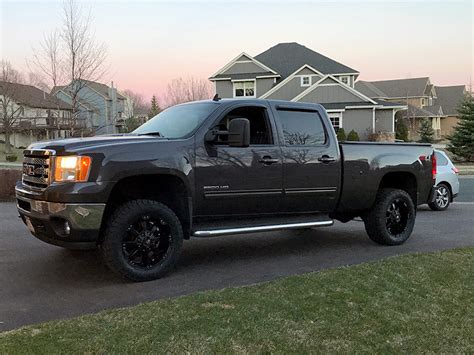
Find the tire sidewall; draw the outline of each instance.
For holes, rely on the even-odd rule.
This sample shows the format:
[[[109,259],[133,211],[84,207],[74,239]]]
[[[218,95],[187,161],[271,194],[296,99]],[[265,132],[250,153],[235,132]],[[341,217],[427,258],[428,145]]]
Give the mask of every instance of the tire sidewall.
[[[416,216],[416,208],[409,194],[403,190],[393,189],[382,189],[378,195],[376,203],[372,209],[364,219],[367,233],[372,240],[380,244],[387,245],[399,245],[404,243],[410,236],[414,228]],[[388,230],[386,223],[386,214],[389,206],[395,199],[402,199],[407,205],[409,215],[408,217],[407,224],[403,232],[396,236],[392,235]]]
[[[108,265],[115,271],[129,279],[136,281],[143,281],[156,279],[161,277],[169,271],[175,265],[181,250],[183,239],[183,233],[180,221],[174,213],[167,207],[159,202],[148,200],[136,200],[127,203],[119,207],[110,219],[106,231],[102,248],[105,252],[105,258]],[[122,243],[127,234],[127,230],[130,225],[143,215],[147,215],[164,220],[169,226],[171,231],[170,246],[165,258],[156,265],[150,268],[145,268],[131,265],[124,254],[122,248]]]
[[[436,186],[436,196],[435,201],[429,204],[430,208],[436,211],[442,211],[446,210],[449,206],[451,201],[451,192],[448,186],[442,183]],[[445,188],[447,192],[448,202],[446,206],[444,207],[439,206],[439,205],[436,200],[437,196],[438,198],[439,189],[441,188]]]

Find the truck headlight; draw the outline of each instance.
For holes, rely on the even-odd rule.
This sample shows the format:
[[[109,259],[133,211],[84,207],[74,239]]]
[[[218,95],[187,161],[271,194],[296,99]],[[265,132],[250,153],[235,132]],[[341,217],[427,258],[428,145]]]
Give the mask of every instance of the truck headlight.
[[[91,166],[91,158],[87,156],[59,156],[55,158],[54,173],[54,180],[60,182],[68,181],[73,182],[82,182],[87,181],[89,174]]]

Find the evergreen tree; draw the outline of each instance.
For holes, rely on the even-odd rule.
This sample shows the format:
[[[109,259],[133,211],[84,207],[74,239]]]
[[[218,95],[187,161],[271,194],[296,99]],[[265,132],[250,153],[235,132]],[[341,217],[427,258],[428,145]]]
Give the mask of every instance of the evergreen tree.
[[[420,137],[419,142],[422,143],[431,143],[433,142],[434,130],[433,131],[431,120],[427,118],[424,118],[421,122],[419,129],[417,131]]]
[[[457,110],[459,115],[457,124],[452,135],[448,137],[449,141],[447,149],[457,156],[469,161],[474,161],[474,99],[470,94],[462,101]]]
[[[158,103],[158,101],[155,95],[152,96],[152,97],[150,110],[148,114],[148,118],[152,118],[162,111]]]
[[[337,132],[337,137],[338,141],[342,141],[346,140],[346,134],[343,128],[339,128]]]
[[[406,125],[405,119],[401,118],[397,120],[396,125],[396,139],[401,140],[407,142],[408,140],[408,132],[409,134],[407,123]]]
[[[358,134],[355,130],[351,130],[347,136],[347,141],[358,141],[360,140]]]

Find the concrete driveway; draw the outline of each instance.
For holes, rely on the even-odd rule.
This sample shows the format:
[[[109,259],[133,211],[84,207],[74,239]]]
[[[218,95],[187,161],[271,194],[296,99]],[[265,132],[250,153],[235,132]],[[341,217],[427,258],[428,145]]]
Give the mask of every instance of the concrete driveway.
[[[398,254],[433,251],[474,245],[472,218],[474,209],[474,179],[462,179],[461,192],[466,196],[472,196],[472,200],[452,205],[446,212],[433,212],[426,207],[420,207],[413,236],[403,245],[396,247],[380,246],[371,242],[365,234],[363,223],[354,221],[346,224],[336,223],[333,227],[311,230],[233,236],[185,242],[183,252],[177,270],[164,279],[145,283],[128,283],[111,274],[101,261],[97,252],[73,252],[45,244],[32,237],[18,218],[13,203],[0,203],[0,332],[28,324],[69,317],[110,308],[132,305],[142,302],[192,293],[197,291],[257,283],[285,276],[375,260]]]

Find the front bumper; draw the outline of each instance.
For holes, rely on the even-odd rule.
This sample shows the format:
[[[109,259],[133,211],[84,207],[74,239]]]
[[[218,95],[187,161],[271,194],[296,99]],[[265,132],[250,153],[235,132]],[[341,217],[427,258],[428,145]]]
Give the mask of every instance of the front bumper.
[[[31,198],[25,195],[21,189],[17,187],[16,190],[17,206],[20,216],[33,235],[44,242],[72,249],[88,249],[96,247],[102,222],[102,218],[105,208],[105,204],[101,203],[62,203],[37,200]]]

